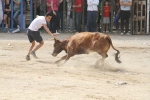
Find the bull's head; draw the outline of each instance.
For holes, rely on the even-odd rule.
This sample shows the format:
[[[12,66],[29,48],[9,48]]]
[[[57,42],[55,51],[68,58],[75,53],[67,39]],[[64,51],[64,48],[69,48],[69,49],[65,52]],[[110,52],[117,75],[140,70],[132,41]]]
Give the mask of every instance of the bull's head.
[[[56,56],[63,50],[62,46],[62,42],[61,41],[56,39],[55,37],[54,39],[54,49],[52,55],[53,56],[55,57]]]

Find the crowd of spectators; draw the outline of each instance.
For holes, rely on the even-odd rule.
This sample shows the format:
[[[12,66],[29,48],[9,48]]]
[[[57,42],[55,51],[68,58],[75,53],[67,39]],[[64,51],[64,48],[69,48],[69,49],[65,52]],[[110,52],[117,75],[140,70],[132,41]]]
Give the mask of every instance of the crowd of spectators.
[[[32,7],[30,10],[32,9],[33,13],[33,20],[36,16],[35,15],[36,12],[36,15],[44,16],[44,11],[47,12],[53,12],[53,16],[51,22],[47,24],[50,30],[54,33],[57,31],[63,31],[64,28],[66,32],[74,32],[73,27],[75,27],[76,32],[87,31],[91,32],[100,31],[100,24],[103,23],[103,32],[109,33],[110,29],[110,20],[113,20],[117,33],[119,30],[119,25],[118,20],[121,19],[121,30],[120,34],[122,35],[127,34],[129,35],[129,29],[130,9],[132,4],[132,0],[115,0],[113,1],[109,0],[105,0],[103,3],[102,0],[32,0]],[[11,9],[13,5],[11,4],[11,0],[4,0],[0,0],[0,23],[1,25],[3,19],[5,28],[10,28],[11,22],[10,18],[11,14]],[[20,0],[13,0],[14,4],[13,11],[13,17],[14,23],[17,28],[17,31],[20,31],[20,26],[18,22],[18,18],[17,18],[20,14],[21,10],[20,9]],[[30,0],[23,0],[23,12],[25,15],[28,8],[28,4],[30,4]],[[111,11],[113,8],[114,18],[115,19],[111,19]],[[83,12],[84,10],[84,23],[82,23]],[[2,1],[4,2],[4,11],[2,8]],[[75,12],[74,21],[73,18],[73,10]],[[112,7],[111,3],[114,2],[115,5]],[[75,26],[73,26],[73,22],[75,22]],[[64,12],[65,14],[65,19],[64,16]],[[65,1],[65,5],[64,7],[64,3]],[[103,18],[103,20],[100,19]],[[35,6],[36,3],[36,8]],[[66,24],[63,23],[65,22]],[[125,26],[125,31],[124,29]]]

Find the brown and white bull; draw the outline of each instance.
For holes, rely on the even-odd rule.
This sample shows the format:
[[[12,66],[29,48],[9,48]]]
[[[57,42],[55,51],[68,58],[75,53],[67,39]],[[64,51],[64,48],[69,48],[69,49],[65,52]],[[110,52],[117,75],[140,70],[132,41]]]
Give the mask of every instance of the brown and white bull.
[[[96,52],[103,57],[97,61],[96,64],[96,65],[100,65],[99,64],[101,60],[101,66],[103,66],[104,61],[106,57],[108,57],[107,53],[111,45],[113,49],[117,51],[117,53],[115,55],[115,59],[117,63],[121,63],[121,61],[120,61],[118,56],[120,52],[118,51],[120,50],[115,49],[112,43],[112,41],[110,37],[109,36],[109,35],[97,32],[94,33],[90,32],[83,32],[76,34],[67,39],[66,39],[62,41],[58,40],[59,39],[54,38],[54,50],[52,54],[53,56],[57,56],[63,49],[67,54],[64,56],[59,60],[54,63],[60,64],[59,63],[60,61],[65,60],[65,62],[71,57],[77,54],[87,54],[91,52]]]

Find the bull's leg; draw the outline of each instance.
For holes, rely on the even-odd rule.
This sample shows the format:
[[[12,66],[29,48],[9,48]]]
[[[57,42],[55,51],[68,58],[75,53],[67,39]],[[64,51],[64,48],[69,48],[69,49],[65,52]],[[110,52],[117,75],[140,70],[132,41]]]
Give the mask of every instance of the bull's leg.
[[[59,62],[66,59],[67,55],[63,56],[60,60],[55,61],[56,65],[57,64],[61,63]]]
[[[95,64],[95,66],[98,66],[103,67],[104,65],[104,61],[106,57],[107,57],[109,56],[105,53],[97,53],[99,54],[103,57],[99,59]]]

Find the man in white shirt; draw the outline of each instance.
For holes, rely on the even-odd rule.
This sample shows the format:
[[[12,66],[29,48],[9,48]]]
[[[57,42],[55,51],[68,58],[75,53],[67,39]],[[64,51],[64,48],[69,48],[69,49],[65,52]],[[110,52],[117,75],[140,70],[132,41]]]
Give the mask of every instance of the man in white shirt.
[[[99,0],[87,0],[87,7],[88,5],[87,10],[87,25],[86,29],[89,33],[89,31],[96,32],[97,23],[96,22],[98,10],[98,7],[97,7],[99,3]],[[90,31],[90,29],[91,29],[91,30]]]
[[[2,1],[3,1],[5,0],[0,0],[0,25],[2,23],[3,17],[3,12],[2,5]]]
[[[28,36],[29,41],[31,44],[31,46],[26,57],[26,60],[30,60],[30,54],[33,55],[34,58],[38,58],[37,57],[35,53],[44,43],[44,42],[41,36],[39,31],[38,30],[43,26],[47,33],[53,36],[55,36],[58,34],[52,34],[47,26],[47,22],[51,22],[50,21],[52,17],[52,13],[48,12],[45,16],[36,16],[38,17],[33,20],[28,28],[27,36]],[[35,43],[36,42],[34,41],[39,42],[39,46],[38,44],[34,49]]]
[[[125,27],[125,33],[128,35],[130,35],[129,31],[128,33],[129,29],[129,25],[130,13],[130,9],[132,5],[132,0],[120,0],[121,12],[120,11],[121,17],[121,34],[119,35],[124,35],[124,25]]]

